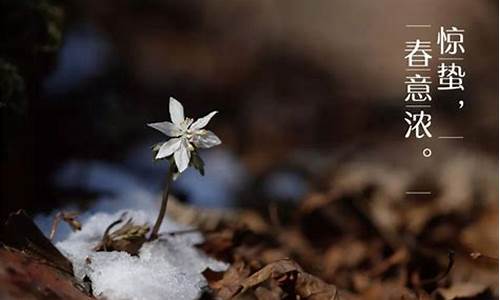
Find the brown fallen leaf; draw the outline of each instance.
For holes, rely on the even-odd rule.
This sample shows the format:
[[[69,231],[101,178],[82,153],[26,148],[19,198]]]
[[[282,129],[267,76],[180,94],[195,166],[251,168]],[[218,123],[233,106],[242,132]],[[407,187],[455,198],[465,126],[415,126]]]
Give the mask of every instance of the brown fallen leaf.
[[[428,299],[423,292],[418,294],[401,284],[398,280],[389,280],[383,281],[379,280],[375,280],[371,282],[370,287],[362,291],[355,299],[364,300],[423,300]]]
[[[258,300],[278,300],[282,299],[282,293],[276,289],[272,289],[264,287],[257,287],[254,292],[255,296]]]
[[[393,254],[388,258],[385,260],[381,262],[368,272],[368,276],[374,277],[378,276],[386,271],[390,268],[395,265],[401,264],[408,261],[409,254],[406,248],[400,248]]]
[[[241,282],[241,286],[243,287],[242,292],[263,282],[269,279],[275,279],[293,271],[302,271],[299,265],[288,259],[284,259],[267,265],[260,270],[255,273],[248,278]]]
[[[0,242],[6,246],[26,253],[34,257],[42,259],[47,263],[73,276],[73,268],[71,262],[51,243],[34,223],[26,214],[23,210],[20,210],[15,213],[11,214],[4,225],[1,230]]]
[[[240,283],[242,288],[239,294],[241,294],[251,288],[255,288],[266,281],[276,281],[283,291],[290,293],[293,293],[301,299],[320,300],[325,299],[340,299],[337,288],[333,285],[326,283],[320,279],[303,271],[301,267],[291,259],[283,259],[270,264],[269,264]]]
[[[491,205],[485,209],[476,221],[463,230],[460,235],[460,242],[468,248],[474,250],[474,252],[479,252],[484,256],[493,257],[497,255],[499,251],[498,244],[499,246],[499,233],[498,229],[499,222],[498,205]]]
[[[469,283],[480,284],[487,286],[488,291],[494,295],[498,295],[498,284],[499,280],[498,271],[498,264],[491,261],[481,262],[482,257],[475,260],[469,257],[470,256],[465,254],[463,255],[457,256],[456,263],[450,274],[451,286],[465,282]]]
[[[495,257],[490,257],[492,256],[485,255],[479,252],[473,252],[468,255],[475,261],[482,262],[497,265],[498,265],[499,261],[499,259]]]
[[[335,244],[327,249],[324,253],[322,262],[325,267],[324,275],[328,278],[334,278],[338,269],[343,268],[353,268],[358,265],[364,260],[366,259],[367,255],[368,246],[366,242],[358,240],[348,239],[344,239]]]
[[[446,300],[461,299],[465,298],[466,299],[472,299],[480,294],[487,291],[488,288],[487,285],[474,282],[464,282],[460,283],[454,283],[451,287],[447,288],[440,288],[436,291]]]
[[[205,234],[205,241],[198,247],[206,253],[218,259],[221,259],[227,261],[231,261],[233,252],[234,244],[234,230],[228,229],[224,229],[219,231]]]
[[[2,229],[0,242],[4,245],[0,249],[0,299],[66,299],[70,300],[91,299],[88,289],[75,279],[73,275],[73,268],[71,262],[64,256],[59,251],[43,234],[23,210],[10,215]]]
[[[46,300],[53,299],[78,300],[89,300],[93,299],[85,290],[83,286],[75,280],[75,278],[66,272],[52,266],[45,261],[16,250],[0,249],[0,299]]]
[[[218,298],[223,299],[230,299],[240,292],[242,288],[240,283],[245,279],[251,274],[251,270],[244,262],[240,261],[235,263],[231,265],[227,271],[223,272],[215,272],[209,269],[205,270],[203,274],[207,280],[211,289],[214,290]]]

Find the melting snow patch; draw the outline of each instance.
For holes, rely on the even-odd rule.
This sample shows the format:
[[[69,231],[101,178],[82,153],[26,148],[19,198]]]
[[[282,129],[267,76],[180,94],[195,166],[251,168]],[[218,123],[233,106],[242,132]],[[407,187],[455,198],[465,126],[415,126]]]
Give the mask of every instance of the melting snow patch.
[[[164,234],[160,239],[150,243],[145,243],[141,249],[138,256],[132,256],[125,252],[96,252],[92,251],[99,241],[108,225],[120,218],[123,211],[114,214],[98,213],[89,218],[83,225],[82,231],[72,233],[67,239],[55,244],[73,263],[76,276],[81,279],[87,276],[91,280],[93,292],[96,297],[112,300],[139,299],[153,300],[160,299],[197,299],[207,284],[205,279],[201,273],[206,267],[216,271],[224,271],[228,265],[208,257],[193,246],[202,241],[202,235],[196,232],[171,236]],[[149,214],[142,211],[128,211],[127,216],[133,218],[135,223],[140,224],[146,223],[153,224],[155,216]],[[162,233],[189,229],[165,218],[162,228]]]

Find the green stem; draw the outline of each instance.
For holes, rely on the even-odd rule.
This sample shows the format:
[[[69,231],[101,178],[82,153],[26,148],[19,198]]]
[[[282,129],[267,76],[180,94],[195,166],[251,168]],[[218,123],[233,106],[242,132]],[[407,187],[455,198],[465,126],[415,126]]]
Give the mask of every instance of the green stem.
[[[154,240],[158,238],[158,233],[162,223],[165,216],[170,188],[171,183],[173,178],[173,168],[169,166],[169,170],[166,177],[165,183],[165,187],[163,193],[160,211],[154,226],[149,239],[150,241]]]

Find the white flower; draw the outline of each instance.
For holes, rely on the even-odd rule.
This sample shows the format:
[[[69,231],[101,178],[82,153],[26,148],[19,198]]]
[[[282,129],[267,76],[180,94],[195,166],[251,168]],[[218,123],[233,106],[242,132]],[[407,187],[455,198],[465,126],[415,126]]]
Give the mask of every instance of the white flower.
[[[161,159],[173,155],[179,174],[188,168],[191,157],[191,152],[198,148],[208,148],[221,144],[220,139],[211,131],[203,129],[218,111],[214,111],[205,116],[193,122],[193,119],[184,117],[184,110],[182,104],[171,96],[169,106],[170,117],[172,122],[167,121],[147,124],[149,126],[160,131],[172,138],[160,145],[155,159]]]

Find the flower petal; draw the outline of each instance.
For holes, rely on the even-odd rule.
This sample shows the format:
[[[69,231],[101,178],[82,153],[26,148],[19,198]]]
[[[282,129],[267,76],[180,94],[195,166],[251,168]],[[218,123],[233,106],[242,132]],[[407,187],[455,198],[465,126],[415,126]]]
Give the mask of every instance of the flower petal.
[[[165,122],[151,123],[147,124],[147,126],[151,127],[161,132],[170,137],[176,137],[180,135],[181,134],[181,130],[174,124],[170,122],[166,121]]]
[[[180,146],[174,154],[175,163],[176,163],[178,170],[179,173],[181,173],[188,168],[190,159],[190,151],[188,150],[188,146],[186,141],[183,141],[180,145]]]
[[[190,128],[192,130],[196,130],[204,128],[215,114],[217,113],[217,111],[213,111],[207,115],[201,118],[200,118],[193,123]]]
[[[174,124],[179,125],[184,121],[184,110],[182,104],[174,98],[170,96],[169,109],[171,119]]]
[[[160,147],[156,156],[156,159],[160,159],[169,156],[177,150],[178,150],[181,145],[181,139],[179,138],[172,138],[166,142]]]
[[[198,133],[193,136],[192,141],[195,146],[199,148],[210,148],[214,146],[218,145],[222,142],[221,141],[212,131],[206,130],[199,130]]]

